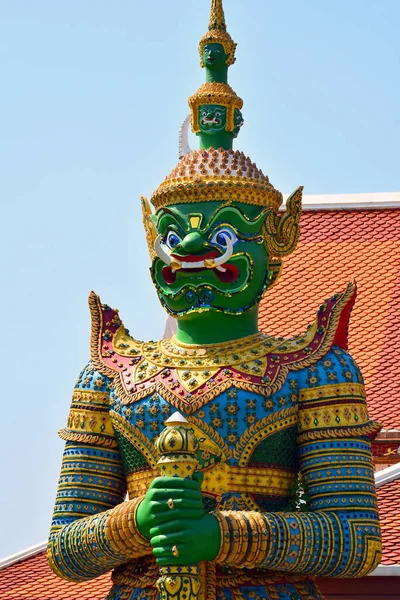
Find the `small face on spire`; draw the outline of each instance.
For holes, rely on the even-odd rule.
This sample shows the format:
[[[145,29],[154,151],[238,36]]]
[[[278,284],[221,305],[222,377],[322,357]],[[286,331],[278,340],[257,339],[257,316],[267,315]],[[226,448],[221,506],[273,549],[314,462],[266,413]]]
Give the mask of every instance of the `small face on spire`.
[[[211,71],[213,69],[215,70],[228,67],[235,62],[235,56],[236,44],[226,30],[225,16],[222,4],[222,0],[212,0],[210,16],[209,27],[207,32],[200,41],[199,46],[200,62],[202,66]],[[213,61],[209,62],[208,57],[205,51],[206,46],[211,48],[212,57],[218,64],[218,68]],[[222,61],[222,55],[224,55],[224,59]],[[224,82],[226,83],[225,77]]]
[[[197,135],[202,136],[202,134],[206,134],[201,143],[203,148],[207,148],[211,146],[215,147],[230,148],[232,143],[232,139],[237,137],[244,122],[242,114],[240,110],[235,107],[234,114],[234,128],[230,131],[227,130],[227,107],[222,105],[212,104],[205,104],[198,107],[198,117],[199,131]],[[220,136],[216,138],[215,134],[220,134],[224,131],[224,137]]]
[[[223,106],[209,104],[211,105],[203,105],[199,107],[199,119],[200,131],[204,133],[215,133],[220,132],[225,130],[226,126],[226,115],[227,109]]]
[[[210,70],[217,70],[226,65],[226,62],[229,57],[229,55],[225,53],[223,45],[219,43],[206,43],[202,48],[202,59],[204,66]]]

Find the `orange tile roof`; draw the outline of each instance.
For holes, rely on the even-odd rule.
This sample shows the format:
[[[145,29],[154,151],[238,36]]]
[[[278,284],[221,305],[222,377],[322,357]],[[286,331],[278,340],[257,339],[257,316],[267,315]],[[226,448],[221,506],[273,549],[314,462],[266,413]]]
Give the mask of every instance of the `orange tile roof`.
[[[389,565],[400,564],[400,478],[385,484],[377,489],[378,500],[381,523],[383,550],[382,564]]]
[[[325,299],[345,288],[348,280],[355,278],[358,286],[358,295],[350,323],[349,350],[362,369],[366,383],[370,415],[388,428],[400,428],[400,310],[400,210],[373,210],[314,211],[306,212],[302,215],[300,243],[296,251],[284,260],[284,270],[278,283],[264,297],[260,310],[260,328],[273,335],[291,336],[304,331],[308,323],[314,320],[316,309]]]
[[[46,558],[46,553],[43,551],[33,556],[0,570],[0,600],[103,600],[111,586],[109,573],[89,582],[79,583],[72,583],[60,579],[51,571]]]

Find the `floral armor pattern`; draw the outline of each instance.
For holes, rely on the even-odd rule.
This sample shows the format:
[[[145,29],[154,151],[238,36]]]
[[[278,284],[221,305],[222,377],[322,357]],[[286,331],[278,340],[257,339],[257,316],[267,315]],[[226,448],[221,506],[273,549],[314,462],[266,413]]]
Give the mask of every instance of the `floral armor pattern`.
[[[155,442],[169,416],[178,409],[190,422],[199,441],[198,464],[204,473],[203,494],[205,508],[217,516],[220,525],[222,544],[215,562],[202,564],[202,599],[260,599],[283,600],[322,598],[314,582],[313,575],[356,577],[369,572],[380,560],[380,536],[369,440],[380,428],[368,418],[362,377],[358,368],[346,350],[347,323],[356,292],[353,283],[347,289],[324,303],[306,334],[289,340],[260,334],[217,345],[186,346],[173,339],[144,343],[134,340],[122,324],[116,311],[103,304],[93,293],[89,301],[92,314],[91,360],[78,379],[66,428],[59,432],[66,445],[49,546],[49,559],[54,570],[62,577],[76,581],[90,579],[114,568],[112,588],[107,600],[156,599],[158,570],[148,541],[139,534],[135,521],[135,508],[157,473]],[[293,499],[300,475],[308,500],[306,511],[297,510]],[[127,490],[130,500],[123,502]]]

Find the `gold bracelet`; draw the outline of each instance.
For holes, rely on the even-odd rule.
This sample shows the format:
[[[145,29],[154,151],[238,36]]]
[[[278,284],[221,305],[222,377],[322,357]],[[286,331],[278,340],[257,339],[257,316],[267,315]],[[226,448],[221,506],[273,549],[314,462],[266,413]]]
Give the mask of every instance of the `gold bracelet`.
[[[250,536],[247,552],[243,562],[243,566],[251,569],[254,565],[254,558],[256,554],[258,549],[259,539],[259,534],[256,520],[254,515],[254,511],[249,511],[245,513],[245,517],[248,521],[250,531],[249,538]]]
[[[225,561],[227,565],[232,565],[236,564],[236,560],[238,556],[241,545],[241,537],[238,522],[235,517],[235,511],[227,511],[227,518],[230,536],[230,540],[229,549],[228,555]]]
[[[259,532],[259,536],[258,551],[255,556],[253,560],[255,566],[262,564],[265,560],[267,552],[268,542],[270,538],[269,531],[269,525],[265,516],[259,513],[256,513],[257,517],[256,518]]]
[[[149,541],[141,535],[137,527],[135,515],[137,507],[142,499],[142,497],[122,503],[110,511],[105,524],[105,531],[108,538],[115,551],[120,552],[130,558],[136,558],[151,552],[151,546]]]
[[[237,511],[234,516],[238,523],[240,534],[240,538],[241,542],[239,550],[235,560],[235,565],[242,566],[245,556],[247,555],[250,541],[249,538],[249,532],[248,521],[246,517],[247,513],[241,511]]]
[[[209,513],[213,515],[217,518],[220,528],[221,542],[219,551],[215,560],[216,563],[220,563],[224,564],[227,556],[229,552],[230,544],[230,535],[226,517],[221,511],[213,511]]]
[[[145,496],[141,496],[132,500],[132,510],[130,510],[128,518],[128,522],[131,531],[135,536],[138,545],[144,548],[150,548],[151,546],[149,540],[140,533],[139,528],[137,522],[137,512],[139,505]],[[133,528],[131,528],[131,523],[133,523]]]

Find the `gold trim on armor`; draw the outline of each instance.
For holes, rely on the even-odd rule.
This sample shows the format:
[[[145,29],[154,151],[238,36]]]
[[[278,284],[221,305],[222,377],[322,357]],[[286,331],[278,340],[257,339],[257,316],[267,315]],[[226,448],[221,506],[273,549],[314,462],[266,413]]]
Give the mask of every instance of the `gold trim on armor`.
[[[158,458],[155,447],[143,433],[142,431],[128,422],[123,416],[114,411],[110,411],[110,415],[114,429],[123,435],[127,440],[131,442],[136,449],[143,455],[151,467],[156,468]]]
[[[295,477],[295,473],[276,469],[264,467],[260,468],[231,465],[224,463],[219,463],[204,472],[204,478],[201,491],[215,495],[231,492],[246,493],[250,494],[255,493],[276,496],[287,496],[292,486]],[[155,469],[128,474],[126,478],[130,498],[145,494],[152,480],[159,475],[159,471]]]
[[[73,392],[73,396],[72,397],[73,403],[86,403],[91,405],[96,404],[94,405],[109,406],[109,393],[105,392],[75,388]]]
[[[94,435],[87,433],[80,433],[71,431],[65,428],[58,431],[59,437],[65,441],[71,441],[83,443],[92,444],[96,446],[104,446],[112,448],[117,448],[117,443],[115,439],[111,437],[107,436],[98,435]]]
[[[253,449],[264,439],[280,430],[296,425],[298,420],[298,406],[293,406],[278,412],[275,412],[265,417],[248,428],[239,439],[235,447],[234,454],[235,458],[239,460],[239,464],[243,466],[246,465],[251,455],[250,450]]]
[[[218,457],[221,462],[226,461],[232,457],[232,451],[226,443],[223,437],[212,427],[203,420],[194,416],[189,416],[188,420],[194,431],[195,436],[199,439],[203,438],[201,444],[202,451],[209,451],[211,461],[216,459],[213,457]],[[203,465],[202,469],[204,469]]]
[[[299,399],[300,403],[313,401],[325,403],[329,399],[334,399],[338,397],[343,398],[349,396],[353,402],[355,398],[365,399],[365,389],[363,384],[359,383],[345,383],[328,384],[324,384],[320,386],[301,389],[299,393]]]
[[[73,393],[72,403],[67,420],[67,426],[59,431],[59,435],[63,440],[81,442],[93,444],[98,444],[111,447],[116,447],[116,442],[114,439],[114,431],[108,411],[109,399],[109,394],[105,392],[75,389]]]
[[[72,432],[81,433],[97,434],[104,435],[113,436],[114,432],[108,410],[92,410],[89,408],[76,408],[72,407],[70,410],[68,420],[68,430]]]
[[[336,427],[320,429],[315,431],[308,431],[299,435],[297,439],[299,444],[304,442],[321,439],[338,438],[365,436],[374,436],[381,430],[382,426],[377,422],[373,421],[369,421],[363,425],[356,427],[344,427],[336,426]]]

